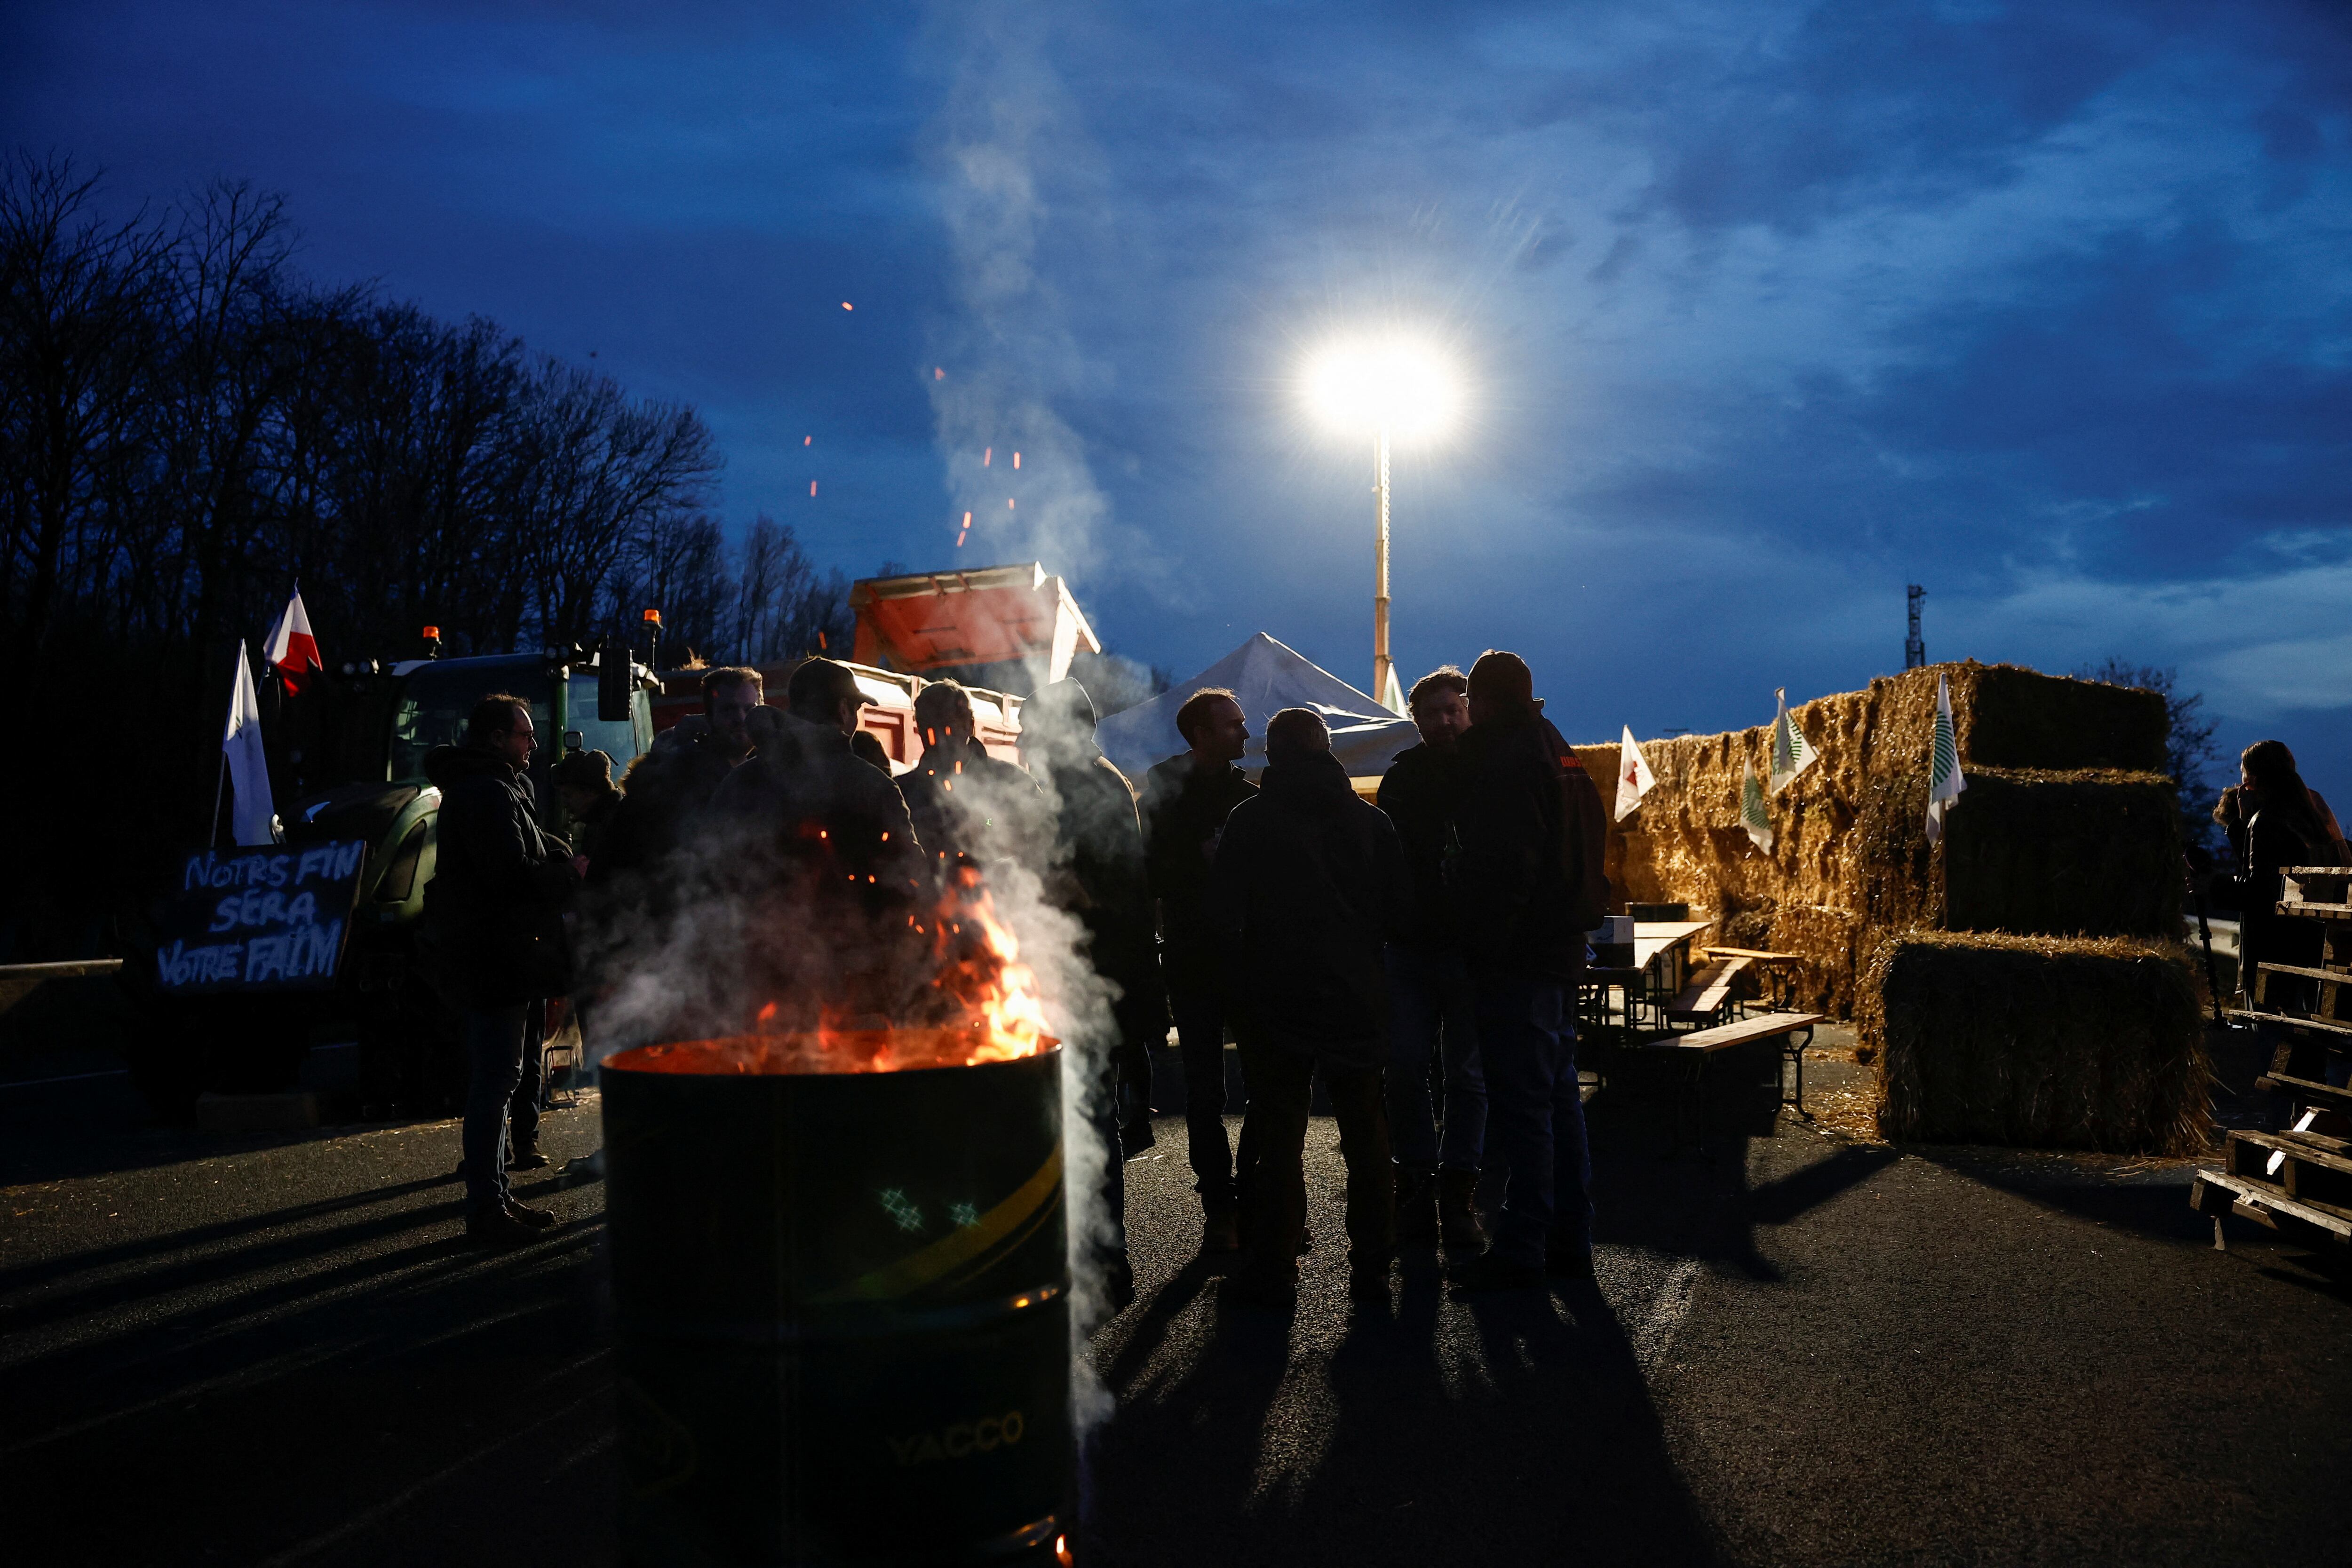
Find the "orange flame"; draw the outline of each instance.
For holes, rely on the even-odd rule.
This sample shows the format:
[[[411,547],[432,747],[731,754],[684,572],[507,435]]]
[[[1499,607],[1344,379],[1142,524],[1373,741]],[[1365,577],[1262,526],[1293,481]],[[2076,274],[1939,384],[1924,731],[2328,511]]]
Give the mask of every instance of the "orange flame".
[[[922,1010],[947,1021],[891,1027],[824,1009],[814,1030],[776,1027],[782,1009],[774,999],[759,1008],[751,1032],[727,1037],[643,1046],[615,1054],[611,1064],[623,1070],[717,1074],[864,1073],[965,1066],[1024,1059],[1055,1050],[1032,970],[1020,960],[1018,937],[999,916],[975,873],[966,871],[953,874],[954,884],[929,925],[909,915],[912,932],[928,939],[935,977],[927,988]]]

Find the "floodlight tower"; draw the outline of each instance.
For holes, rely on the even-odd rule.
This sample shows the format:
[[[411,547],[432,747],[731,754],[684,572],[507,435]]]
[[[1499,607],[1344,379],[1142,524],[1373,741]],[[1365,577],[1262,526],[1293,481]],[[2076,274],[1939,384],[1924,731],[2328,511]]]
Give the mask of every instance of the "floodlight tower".
[[[1458,395],[1452,370],[1437,353],[1412,340],[1393,338],[1339,345],[1324,351],[1308,368],[1308,394],[1317,413],[1329,425],[1360,434],[1369,429],[1373,437],[1373,489],[1375,503],[1375,580],[1373,630],[1373,695],[1393,713],[1404,714],[1405,703],[1390,649],[1391,438],[1441,434],[1453,417]]]
[[[1925,667],[1926,663],[1921,628],[1921,606],[1927,592],[1922,585],[1911,584],[1906,586],[1908,629],[1905,649],[1906,669]]]

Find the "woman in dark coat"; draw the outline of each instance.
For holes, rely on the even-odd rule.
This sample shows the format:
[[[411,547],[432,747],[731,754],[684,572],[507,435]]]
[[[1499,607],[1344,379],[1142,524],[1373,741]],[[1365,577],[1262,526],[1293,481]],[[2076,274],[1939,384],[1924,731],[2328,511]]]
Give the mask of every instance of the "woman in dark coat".
[[[2326,928],[2317,921],[2277,914],[2285,867],[2347,864],[2346,848],[2316,795],[2302,780],[2290,750],[2283,742],[2264,740],[2249,747],[2242,757],[2242,783],[2226,793],[2217,811],[2240,851],[2245,882],[2241,943],[2242,984],[2250,998],[2254,993],[2257,963],[2270,963],[2317,967],[2325,961]],[[2268,1013],[2309,1012],[2316,999],[2316,984],[2305,977],[2273,975],[2265,977],[2259,1010]]]

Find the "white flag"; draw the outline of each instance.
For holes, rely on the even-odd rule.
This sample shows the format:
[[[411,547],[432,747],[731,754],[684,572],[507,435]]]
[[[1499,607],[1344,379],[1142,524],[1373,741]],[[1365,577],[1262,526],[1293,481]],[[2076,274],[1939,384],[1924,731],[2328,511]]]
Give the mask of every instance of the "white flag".
[[[1641,751],[1630,728],[1627,725],[1622,733],[1613,820],[1622,821],[1636,809],[1641,800],[1655,784],[1655,778]]]
[[[232,698],[223,741],[225,765],[234,793],[232,821],[236,841],[241,847],[277,842],[275,814],[263,746],[260,714],[244,642],[239,642]]]
[[[1946,676],[1939,673],[1937,706],[1930,756],[1930,783],[1926,821],[1927,838],[1931,844],[1940,841],[1946,813],[1967,786],[1957,756],[1956,731]]]
[[[1770,789],[1777,794],[1815,761],[1818,756],[1807,740],[1801,729],[1789,714],[1784,688],[1775,690],[1778,707],[1772,733],[1770,762]]]
[[[265,666],[278,669],[289,695],[299,695],[313,672],[322,672],[322,663],[297,583],[287,606],[267,636],[264,653]]]
[[[1740,816],[1742,824],[1755,844],[1768,853],[1773,849],[1774,834],[1767,810],[1763,789],[1750,760],[1744,763]]]

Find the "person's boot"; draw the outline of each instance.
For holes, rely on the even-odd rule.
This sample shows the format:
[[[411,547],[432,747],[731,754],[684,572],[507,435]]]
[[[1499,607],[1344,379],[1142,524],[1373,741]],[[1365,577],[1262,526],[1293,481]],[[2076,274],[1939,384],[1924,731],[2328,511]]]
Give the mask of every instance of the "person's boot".
[[[1103,1270],[1104,1291],[1110,1315],[1115,1315],[1132,1304],[1137,1295],[1131,1264],[1124,1253],[1113,1255]]]
[[[535,1239],[539,1233],[535,1228],[513,1218],[502,1207],[484,1207],[475,1208],[469,1213],[466,1226],[466,1238],[469,1242],[480,1245],[501,1247],[515,1246]]]
[[[1351,1261],[1349,1287],[1349,1299],[1359,1303],[1386,1307],[1391,1301],[1389,1260],[1383,1260],[1377,1264]]]
[[[1156,1136],[1151,1122],[1152,1109],[1147,1095],[1132,1085],[1123,1083],[1118,1092],[1120,1113],[1118,1134],[1122,1159],[1131,1161],[1155,1145]]]
[[[1237,1211],[1231,1208],[1211,1208],[1204,1211],[1204,1228],[1201,1250],[1205,1254],[1239,1252],[1242,1245]]]
[[[1571,1283],[1591,1282],[1596,1278],[1591,1244],[1554,1236],[1547,1240],[1544,1271],[1551,1280]]]
[[[506,1217],[531,1229],[546,1229],[554,1228],[561,1222],[554,1211],[530,1207],[509,1198],[504,1207]]]
[[[1434,1173],[1425,1167],[1400,1166],[1395,1168],[1395,1237],[1401,1242],[1426,1242],[1437,1239],[1440,1233],[1437,1181]]]
[[[1443,1245],[1448,1248],[1475,1248],[1483,1245],[1486,1238],[1474,1205],[1478,1171],[1448,1169],[1440,1172],[1438,1180],[1437,1210]]]
[[[1448,1266],[1445,1271],[1446,1281],[1460,1294],[1539,1287],[1545,1283],[1544,1269],[1515,1261],[1490,1249],[1468,1260]]]
[[[535,1143],[528,1145],[515,1144],[510,1145],[507,1166],[509,1170],[546,1168],[552,1163],[548,1156],[539,1151]]]
[[[1266,1265],[1263,1260],[1255,1260],[1252,1265],[1224,1278],[1220,1285],[1218,1299],[1220,1307],[1238,1307],[1275,1312],[1290,1312],[1297,1305],[1296,1270]]]

